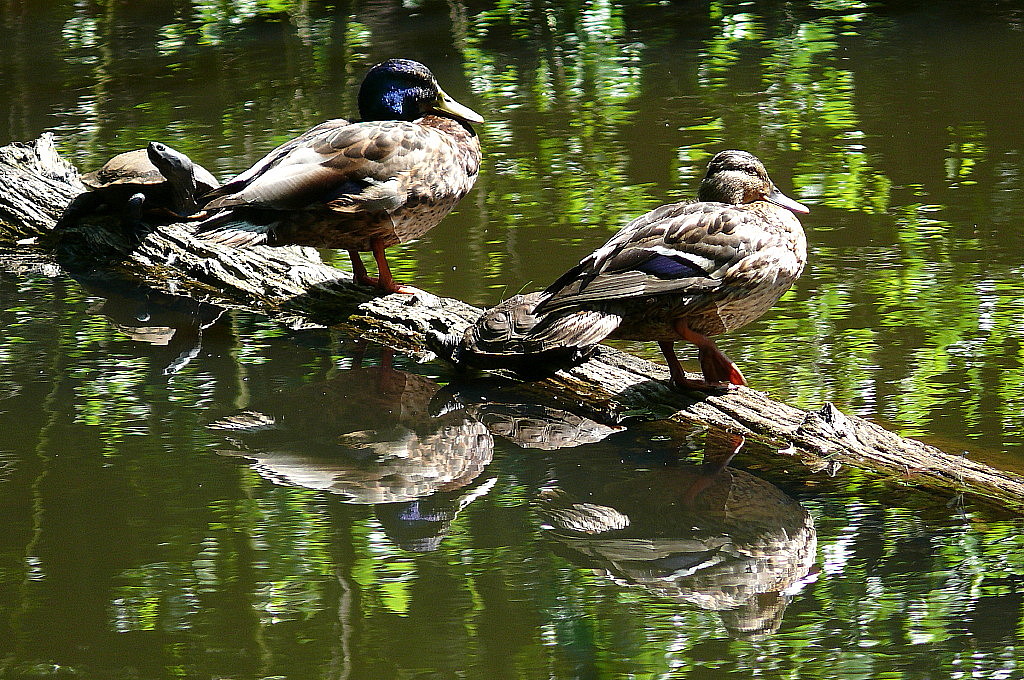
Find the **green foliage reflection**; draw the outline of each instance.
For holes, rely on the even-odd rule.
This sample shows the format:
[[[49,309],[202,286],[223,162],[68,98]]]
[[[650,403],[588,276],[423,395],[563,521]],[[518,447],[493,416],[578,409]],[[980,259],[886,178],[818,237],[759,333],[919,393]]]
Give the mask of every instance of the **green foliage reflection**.
[[[65,152],[86,169],[155,137],[174,144],[225,177],[243,169],[269,149],[322,119],[354,115],[354,89],[368,64],[396,53],[424,60],[455,95],[483,110],[485,163],[477,189],[426,240],[397,249],[397,274],[429,290],[482,303],[545,285],[633,217],[662,203],[691,197],[709,156],[722,147],[748,148],[763,158],[779,185],[809,204],[810,263],[806,275],[764,320],[721,343],[756,385],[789,402],[816,409],[826,399],[957,451],[1020,453],[1024,428],[1024,288],[1020,257],[1024,198],[1017,73],[1005,64],[1019,53],[1020,17],[1009,5],[938,3],[933,7],[839,1],[664,3],[636,0],[456,2],[191,1],[6,3],[2,136],[26,140],[54,128]],[[457,515],[439,551],[420,554],[399,549],[370,508],[266,480],[241,461],[214,455],[222,444],[203,427],[216,414],[249,406],[253,395],[328,378],[353,363],[345,353],[249,316],[225,317],[204,331],[213,342],[174,373],[164,370],[195,346],[146,344],[95,310],[101,299],[77,282],[0,275],[0,488],[6,526],[0,545],[1,676],[22,677],[61,670],[89,677],[588,677],[715,675],[779,677],[1012,677],[1020,672],[1021,522],[996,519],[851,475],[799,493],[818,522],[820,578],[795,595],[776,634],[757,643],[730,638],[719,617],[576,565],[544,539],[532,498],[568,458],[507,449],[494,461],[495,488]],[[683,447],[651,439],[652,455]]]

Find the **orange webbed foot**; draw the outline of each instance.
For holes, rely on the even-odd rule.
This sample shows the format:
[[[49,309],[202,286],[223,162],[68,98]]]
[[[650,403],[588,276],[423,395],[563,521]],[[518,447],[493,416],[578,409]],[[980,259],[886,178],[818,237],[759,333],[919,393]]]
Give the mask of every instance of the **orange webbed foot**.
[[[735,386],[748,385],[739,368],[732,360],[718,349],[713,347],[700,347],[698,356],[705,379],[710,382],[718,382],[725,383]]]
[[[375,288],[386,294],[396,293],[409,295],[413,295],[424,292],[420,289],[412,286],[397,283],[392,279],[383,282],[381,278],[364,275],[362,276],[354,275],[355,282],[364,285]]]
[[[737,365],[717,347],[713,341],[708,337],[690,329],[681,319],[675,323],[675,330],[681,337],[697,346],[698,350],[698,357],[705,381],[710,384],[724,384],[732,386],[748,385]]]
[[[658,342],[666,359],[670,373],[670,383],[682,389],[688,390],[715,391],[734,389],[736,385],[745,383],[733,383],[728,376],[723,378],[718,375],[708,376],[705,368],[701,365],[705,372],[703,379],[688,377],[682,367],[674,351],[672,342]],[[739,374],[738,367],[735,374]],[[742,381],[742,374],[738,378]]]
[[[688,390],[711,391],[726,391],[733,390],[739,387],[739,384],[733,383],[726,381],[710,381],[703,379],[697,379],[684,377],[683,379],[672,379],[671,383],[677,387]]]

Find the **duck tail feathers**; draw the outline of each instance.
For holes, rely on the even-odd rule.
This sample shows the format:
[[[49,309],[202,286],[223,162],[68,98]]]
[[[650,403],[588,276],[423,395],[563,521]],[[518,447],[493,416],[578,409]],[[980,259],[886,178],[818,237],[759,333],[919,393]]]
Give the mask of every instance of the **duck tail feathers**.
[[[196,235],[204,240],[232,247],[247,247],[266,244],[269,239],[269,229],[267,225],[255,224],[239,218],[230,211],[226,211],[205,220],[199,224]]]
[[[538,346],[539,351],[546,351],[551,349],[572,347],[583,348],[598,344],[618,328],[623,318],[617,315],[593,310],[577,310],[572,312],[561,314],[553,314],[541,321],[529,334],[529,340]]]

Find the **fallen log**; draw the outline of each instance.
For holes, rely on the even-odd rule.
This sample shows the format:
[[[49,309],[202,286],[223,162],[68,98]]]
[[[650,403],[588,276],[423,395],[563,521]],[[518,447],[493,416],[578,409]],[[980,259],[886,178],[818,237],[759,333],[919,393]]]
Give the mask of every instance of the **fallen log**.
[[[76,169],[58,156],[48,134],[33,143],[0,147],[0,245],[0,261],[8,268],[36,259],[51,267],[49,256],[77,277],[138,281],[158,291],[224,306],[260,312],[290,325],[314,324],[335,327],[420,358],[430,357],[427,334],[462,332],[482,310],[460,301],[428,294],[379,296],[366,287],[354,285],[350,274],[324,264],[315,249],[296,247],[234,249],[194,237],[188,223],[161,225],[144,234],[129,234],[105,221],[92,220],[55,230],[53,225],[68,203],[83,189]],[[550,400],[553,396],[603,422],[616,423],[639,412],[689,425],[700,424],[773,443],[783,454],[792,456],[814,471],[832,472],[841,464],[872,471],[903,483],[937,491],[968,494],[1017,512],[1024,512],[1024,478],[898,435],[861,418],[843,414],[829,402],[811,413],[783,404],[758,391],[746,388],[711,394],[669,388],[667,368],[602,345],[586,362],[531,382],[524,388]],[[34,255],[19,254],[35,247]]]

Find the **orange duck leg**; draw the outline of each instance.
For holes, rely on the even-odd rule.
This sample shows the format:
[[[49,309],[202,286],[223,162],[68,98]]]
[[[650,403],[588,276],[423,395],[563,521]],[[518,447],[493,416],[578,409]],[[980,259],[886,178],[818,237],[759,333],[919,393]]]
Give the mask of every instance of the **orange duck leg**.
[[[400,284],[394,281],[386,256],[383,240],[375,238],[371,242],[371,249],[378,268],[378,278],[370,277],[361,259],[359,251],[353,250],[348,251],[352,265],[354,280],[358,283],[375,287],[386,293],[414,294],[420,291],[417,288]]]
[[[698,347],[698,357],[703,373],[703,381],[687,378],[674,351],[674,343],[665,340],[658,343],[666,359],[670,372],[672,382],[683,388],[702,389],[747,384],[738,366],[721,351],[710,338],[692,330],[682,321],[676,321],[674,328],[681,338]]]

